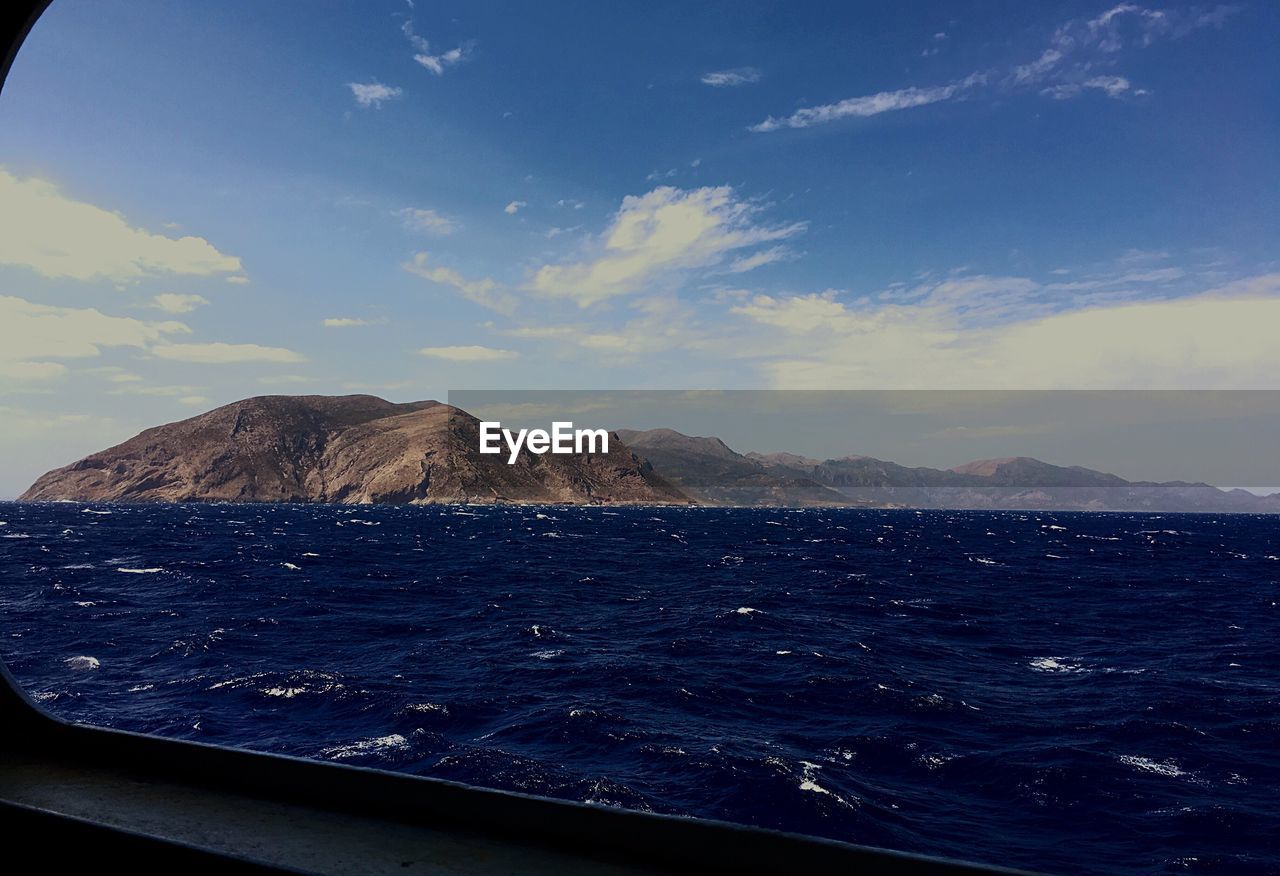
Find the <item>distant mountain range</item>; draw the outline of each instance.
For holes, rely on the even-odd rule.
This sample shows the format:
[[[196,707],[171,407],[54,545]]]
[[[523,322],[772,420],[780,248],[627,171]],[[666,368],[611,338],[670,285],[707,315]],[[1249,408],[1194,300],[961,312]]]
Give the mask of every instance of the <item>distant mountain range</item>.
[[[1280,495],[1260,497],[1243,490],[1225,491],[1207,484],[1130,482],[1118,476],[1076,466],[1057,466],[1028,457],[979,460],[950,469],[914,468],[864,456],[819,460],[790,453],[737,453],[718,438],[689,436],[669,429],[616,430],[608,454],[536,455],[524,450],[512,466],[504,455],[478,454],[478,420],[462,410],[434,401],[395,404],[369,395],[347,396],[266,396],[239,401],[190,419],[149,429],[128,441],[41,476],[19,499],[23,501],[187,501],[367,503],[500,502],[593,504],[680,503],[765,506],[929,507],[933,508],[1280,512]]]
[[[1130,482],[1116,475],[1077,466],[1059,466],[1028,457],[977,460],[947,470],[904,465],[860,455],[821,460],[786,452],[739,454],[715,437],[692,437],[666,428],[645,431],[619,430],[618,434],[634,452],[649,460],[657,471],[697,501],[712,504],[752,505],[1020,509],[1280,512],[1280,495],[1261,497],[1244,490],[1222,490],[1204,483],[1168,482]]]

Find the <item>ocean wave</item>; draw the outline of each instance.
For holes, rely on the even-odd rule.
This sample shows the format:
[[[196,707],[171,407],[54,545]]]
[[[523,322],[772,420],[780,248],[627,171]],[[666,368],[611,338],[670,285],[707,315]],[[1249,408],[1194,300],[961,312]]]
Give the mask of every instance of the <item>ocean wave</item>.
[[[372,754],[376,755],[396,750],[407,748],[409,743],[406,737],[397,733],[380,737],[363,739],[349,743],[324,749],[320,751],[321,756],[329,759],[338,760]]]
[[[1048,656],[1036,658],[1030,661],[1028,665],[1035,671],[1049,673],[1074,674],[1086,673],[1091,671],[1079,663],[1063,657]]]
[[[1144,757],[1132,755],[1121,755],[1116,758],[1122,763],[1142,771],[1168,777],[1183,777],[1189,774],[1171,760],[1159,761]]]

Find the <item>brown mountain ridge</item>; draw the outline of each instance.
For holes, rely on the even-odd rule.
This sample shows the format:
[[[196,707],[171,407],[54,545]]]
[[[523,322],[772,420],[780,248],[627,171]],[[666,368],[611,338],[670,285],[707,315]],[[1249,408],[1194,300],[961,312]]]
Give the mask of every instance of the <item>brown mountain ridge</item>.
[[[186,420],[149,429],[123,443],[43,475],[20,497],[20,501],[70,500],[143,502],[216,501],[245,502],[418,503],[443,502],[684,503],[689,499],[619,441],[611,441],[609,454],[537,456],[524,451],[512,466],[503,455],[478,454],[478,420],[463,411],[434,400],[397,404],[369,395],[344,396],[264,396],[239,401]]]

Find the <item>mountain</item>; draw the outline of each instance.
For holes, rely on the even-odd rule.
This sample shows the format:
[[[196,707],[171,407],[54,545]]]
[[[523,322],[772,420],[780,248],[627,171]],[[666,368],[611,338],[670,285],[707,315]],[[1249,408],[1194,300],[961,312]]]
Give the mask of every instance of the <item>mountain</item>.
[[[435,401],[395,404],[370,395],[344,396],[264,396],[232,403],[191,419],[152,428],[123,443],[41,476],[19,500],[397,503],[451,502],[684,503],[689,499],[619,441],[611,440],[609,454],[559,455],[522,452],[515,465],[508,465],[506,455],[479,455],[478,420],[463,411]]]
[[[666,478],[693,498],[713,504],[817,506],[846,504],[846,500],[840,493],[816,482],[811,477],[782,468],[776,470],[732,450],[718,438],[688,436],[670,429],[661,428],[644,431],[617,430],[621,439]]]
[[[372,503],[487,502],[610,503],[701,503],[727,505],[894,507],[978,509],[1280,512],[1280,494],[1262,498],[1242,490],[1225,491],[1206,484],[1129,482],[1116,475],[1077,466],[1059,466],[1028,457],[977,460],[949,469],[905,466],[863,455],[821,460],[790,453],[740,454],[715,437],[688,436],[670,429],[613,432],[608,454],[535,455],[523,450],[514,465],[507,465],[507,454],[480,455],[478,420],[462,410],[434,401],[397,404],[368,395],[343,396],[269,396],[246,399],[182,421],[149,429],[125,442],[43,475],[19,499],[27,501],[226,501]]]
[[[775,473],[807,478],[841,493],[847,504],[866,507],[920,507],[962,509],[1092,510],[1280,512],[1280,494],[1262,498],[1242,490],[1225,491],[1204,483],[1171,482],[1167,483],[1130,482],[1118,476],[1078,466],[1059,466],[1029,457],[1017,457],[977,460],[950,469],[912,468],[865,456],[851,456],[819,462],[792,454],[749,454]]]

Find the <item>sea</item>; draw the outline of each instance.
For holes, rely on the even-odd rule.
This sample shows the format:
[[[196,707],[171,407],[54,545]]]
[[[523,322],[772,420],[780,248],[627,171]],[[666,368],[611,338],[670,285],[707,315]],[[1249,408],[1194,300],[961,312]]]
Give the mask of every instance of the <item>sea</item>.
[[[876,846],[1055,873],[1280,873],[1280,516],[641,507],[0,504],[0,656],[39,706],[69,720],[651,812],[710,818]]]

